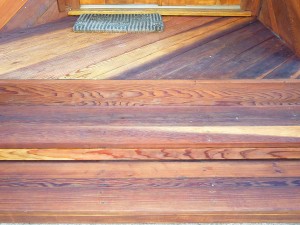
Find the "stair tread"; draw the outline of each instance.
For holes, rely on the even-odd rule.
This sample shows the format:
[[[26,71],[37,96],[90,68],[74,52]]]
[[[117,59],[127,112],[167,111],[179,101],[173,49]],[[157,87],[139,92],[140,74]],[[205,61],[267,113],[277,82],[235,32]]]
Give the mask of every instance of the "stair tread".
[[[32,221],[39,221],[39,216],[56,214],[58,221],[69,220],[84,220],[84,216],[91,215],[100,222],[109,218],[113,221],[120,220],[130,222],[138,218],[142,221],[162,221],[170,215],[180,221],[218,221],[223,214],[232,220],[242,220],[252,215],[252,220],[259,218],[265,221],[276,221],[280,218],[290,218],[286,221],[298,220],[300,211],[299,186],[300,167],[299,163],[293,161],[245,162],[223,162],[169,162],[165,163],[157,162],[140,163],[116,162],[99,163],[95,162],[65,163],[59,165],[55,162],[21,163],[4,163],[0,165],[1,170],[0,191],[1,196],[0,209],[0,218],[5,219],[12,215],[17,222],[24,214]]]

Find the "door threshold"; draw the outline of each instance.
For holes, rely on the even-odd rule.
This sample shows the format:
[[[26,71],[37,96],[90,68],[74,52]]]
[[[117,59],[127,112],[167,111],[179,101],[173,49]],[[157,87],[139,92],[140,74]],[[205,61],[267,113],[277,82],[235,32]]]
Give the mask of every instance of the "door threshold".
[[[72,10],[67,13],[71,16],[77,16],[83,14],[133,14],[154,13],[158,13],[164,16],[219,16],[217,17],[226,16],[232,16],[247,17],[252,16],[252,11],[246,11],[242,10],[238,7],[234,6],[226,6],[228,7],[220,6],[216,7],[206,6],[207,7],[199,6],[174,6],[176,7],[170,6],[158,6],[148,5],[150,6],[145,5],[136,7],[128,7],[130,6],[123,7],[122,5],[98,6],[96,7],[92,5],[82,5],[79,10]]]
[[[80,9],[114,9],[191,9],[200,10],[198,9],[207,10],[241,10],[241,9],[240,5],[213,5],[211,6],[207,5],[195,6],[191,5],[181,6],[161,6],[154,4],[128,4],[108,5],[102,5],[96,4],[98,5],[82,5],[81,4]]]

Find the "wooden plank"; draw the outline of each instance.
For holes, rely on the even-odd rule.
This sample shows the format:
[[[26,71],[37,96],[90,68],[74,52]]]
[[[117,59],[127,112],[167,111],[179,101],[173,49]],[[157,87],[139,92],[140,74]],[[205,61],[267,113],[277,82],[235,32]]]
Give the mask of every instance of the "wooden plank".
[[[0,146],[11,148],[9,149],[0,149],[0,160],[195,160],[228,159],[300,159],[300,149],[296,146],[292,148],[293,143],[281,135],[297,135],[292,133],[300,123],[300,106],[280,107],[170,107],[107,107],[83,106],[75,108],[71,106],[0,106],[1,139],[5,140]],[[116,129],[121,132],[118,136],[118,145],[114,144]],[[235,135],[239,135],[240,139],[239,143],[233,143]],[[131,132],[138,129],[138,133],[131,137]],[[214,140],[213,136],[218,137],[223,143]],[[218,145],[218,147],[206,147],[210,145]],[[172,138],[171,142],[164,137]],[[204,135],[207,139],[199,139]],[[253,141],[261,142],[254,145]],[[263,132],[268,132],[268,138]],[[197,137],[192,133],[199,133]],[[200,148],[201,143],[206,146]],[[95,149],[97,145],[103,147]],[[251,147],[236,147],[240,146],[253,146]],[[248,132],[246,137],[244,132]],[[29,149],[19,149],[24,147]],[[223,133],[226,138],[222,137]]]
[[[0,21],[0,30],[9,22],[12,17],[16,15],[16,14],[25,4],[28,0],[17,1],[15,0],[2,0],[0,3],[0,16],[1,14]]]
[[[240,4],[240,0],[162,0],[162,5],[238,5]]]
[[[293,48],[299,58],[300,56],[300,29],[298,25],[300,22],[300,9],[299,11],[300,6],[300,2],[297,0],[291,0],[293,1],[285,2],[287,6],[289,21],[290,19],[290,29],[293,42]]]
[[[45,125],[49,124],[58,125],[63,123],[68,126],[80,124],[84,126],[98,125],[115,126],[183,126],[268,126],[294,126],[300,124],[300,106],[283,106],[257,107],[221,106],[209,107],[203,106],[199,107],[181,106],[166,107],[160,106],[134,107],[124,107],[120,106],[110,107],[101,106],[97,107],[93,106],[83,106],[74,108],[73,106],[0,106],[0,123],[20,124],[24,123],[33,124],[41,124]]]
[[[253,17],[229,17],[223,18],[213,17],[164,17],[166,28],[165,32],[148,34],[146,39],[143,34],[82,34],[74,33],[69,29],[75,22],[76,17],[68,17],[61,21],[31,29],[6,33],[0,37],[2,53],[6,56],[0,59],[1,69],[0,67],[1,79],[126,79],[130,80],[141,79],[149,80],[154,79],[239,79],[263,77],[272,78],[266,75],[271,72],[291,57],[292,52],[287,49],[282,42],[267,29],[258,22],[253,22]],[[300,60],[295,60],[293,68],[282,70],[281,75],[273,78],[289,78],[297,77],[298,68],[300,64]],[[28,50],[33,48],[36,50],[28,54]],[[63,45],[67,41],[70,45]],[[92,54],[93,58],[87,57]]]
[[[113,70],[102,75],[99,69],[99,77],[111,77],[115,79],[147,79],[155,74],[155,79],[189,79],[193,78],[198,79],[227,79],[234,76],[237,73],[243,73],[242,78],[258,74],[265,69],[255,66],[261,61],[257,60],[260,55],[265,56],[259,50],[272,53],[273,49],[264,48],[259,44],[267,42],[274,36],[271,32],[266,30],[260,23],[256,22],[210,41],[202,45],[201,42],[193,42],[189,48],[182,48],[176,51],[176,55],[162,57],[157,60],[153,60],[147,63],[131,68],[131,64],[127,65],[127,70],[120,68]],[[256,72],[249,73],[245,72],[245,64],[250,65],[257,68]],[[282,46],[279,40],[275,38],[269,46],[277,49],[278,43]],[[251,56],[247,55],[247,60],[242,57],[249,52],[252,52]],[[252,49],[258,48],[256,52]],[[286,48],[282,48],[288,51],[290,51]],[[255,39],[252,38],[255,34]],[[270,63],[271,67],[274,64]],[[85,70],[82,71],[84,75]],[[207,33],[208,36],[212,35]]]
[[[165,79],[164,75],[168,72],[176,71],[184,65],[188,65],[195,61],[201,65],[198,61],[207,56],[208,52],[215,57],[212,59],[217,62],[222,61],[216,59],[216,51],[221,51],[225,48],[231,46],[237,50],[239,45],[235,43],[243,42],[243,48],[247,48],[249,43],[245,43],[244,37],[253,37],[254,32],[257,37],[253,42],[259,41],[266,36],[256,32],[263,27],[261,24],[253,23],[253,18],[248,18],[239,19],[233,22],[229,23],[228,18],[219,20],[215,20],[209,24],[191,30],[187,32],[183,32],[177,35],[157,41],[154,43],[143,46],[121,55],[99,62],[76,71],[63,77],[65,79],[114,79],[118,80],[127,79],[129,80]],[[189,79],[194,74],[191,72],[184,74],[179,72],[185,79]],[[192,57],[184,57],[190,52],[196,52]],[[203,67],[195,72],[198,76],[200,70],[203,74]],[[273,35],[268,30],[264,29],[269,35]],[[177,79],[174,74],[171,79]],[[227,51],[225,55],[230,55]],[[166,66],[167,61],[170,66]],[[210,68],[214,68],[214,66],[208,66]],[[210,49],[213,45],[214,50]],[[238,50],[233,53],[237,54]],[[181,59],[174,61],[177,58]]]
[[[65,12],[66,10],[66,1],[64,0],[57,0],[58,8],[60,12]]]
[[[276,1],[272,0],[262,1],[262,8],[260,12],[259,17],[260,21],[270,28],[287,43],[287,44],[299,57],[300,53],[300,30],[298,25],[300,21],[300,15],[299,11],[300,3],[298,0],[293,0],[289,1],[279,0]]]
[[[104,4],[107,2],[104,0],[80,0],[80,4],[82,5],[89,4]]]
[[[63,148],[65,149],[72,148],[140,148],[144,149],[151,148],[192,148],[215,147],[238,148],[250,148],[254,147],[271,148],[279,148],[288,147],[297,148],[300,144],[300,126],[175,126],[98,126],[84,126],[80,125],[72,126],[59,125],[19,124],[2,123],[0,129],[1,133],[0,136],[3,141],[0,144],[0,148]]]
[[[278,29],[277,19],[274,11],[273,10],[273,3],[274,5],[273,1],[268,0],[267,3],[268,8],[270,9],[269,12],[270,19],[271,23],[271,26],[273,30],[276,34],[279,34],[279,27]]]
[[[79,70],[94,63],[116,56],[121,55],[136,48],[153,43],[161,39],[170,38],[184,32],[191,30],[192,28],[205,27],[207,23],[217,20],[217,18],[205,18],[181,17],[180,20],[172,18],[171,20],[165,19],[166,31],[161,33],[152,33],[147,35],[147,39],[139,38],[145,34],[91,34],[87,35],[72,32],[69,27],[62,30],[58,29],[53,32],[48,32],[44,35],[36,35],[36,32],[31,33],[32,38],[20,39],[11,43],[4,45],[6,57],[0,59],[1,67],[1,73],[8,73],[15,70],[15,74],[19,74],[18,78],[24,79],[24,73],[33,74],[39,79],[48,78],[53,75],[57,78],[66,74],[66,69],[69,73],[75,70]],[[239,18],[225,18],[224,21],[217,22],[214,27],[210,26],[212,30],[217,29],[220,24],[231,24]],[[93,60],[89,57],[81,57],[79,61],[74,62],[74,57],[81,55],[89,55],[94,54]],[[16,76],[11,74],[7,78],[4,74],[0,76],[3,79],[9,79]],[[35,51],[28,55],[28,49],[35,48]],[[67,18],[71,21],[70,28],[74,22],[74,18]],[[71,45],[62,45],[67,39]],[[16,61],[11,59],[18,59],[18,63],[13,63]],[[105,52],[105,54],[99,54],[99,52]],[[65,68],[66,64],[70,65]]]
[[[81,5],[82,4],[147,4],[168,5],[236,5],[240,4],[240,0],[171,0],[173,1],[165,0],[80,0]]]
[[[254,162],[168,162],[164,163],[150,162],[132,163],[120,162],[94,163],[90,162],[82,163],[65,163],[61,164],[50,162],[40,163],[0,163],[0,193],[2,197],[0,204],[0,219],[4,222],[70,222],[74,221],[87,222],[176,222],[235,222],[248,221],[257,222],[266,221],[270,222],[287,221],[299,222],[300,203],[299,196],[300,165],[298,161],[266,162]]]
[[[214,81],[175,80],[155,81],[151,80],[145,81],[140,81],[86,80],[33,80],[29,81],[23,80],[0,80],[0,105],[60,105],[71,105],[78,106],[82,105],[125,106],[153,106],[157,105],[164,106],[170,105],[175,106],[267,106],[284,105],[288,106],[300,104],[300,81],[294,80],[268,80],[262,81],[248,80]]]
[[[113,223],[148,223],[148,221],[152,221],[154,223],[174,223],[224,223],[223,221],[241,223],[239,222],[252,223],[262,222],[287,223],[295,223],[299,222],[299,212],[278,212],[274,213],[264,212],[250,213],[238,212],[234,213],[230,212],[205,212],[200,215],[193,213],[186,213],[182,215],[167,213],[163,215],[152,215],[139,213],[139,215],[131,214],[129,212],[125,215],[123,215],[108,213],[104,215],[102,213],[98,214],[94,213],[63,213],[59,212],[52,212],[43,214],[27,213],[28,217],[23,213],[19,214],[18,212],[13,213],[13,218],[6,213],[1,214],[1,220],[12,223],[12,221],[22,223],[45,223],[45,221],[55,221],[58,223],[74,223],[72,224],[81,223]]]
[[[49,179],[53,178],[62,179],[79,179],[83,177],[91,179],[118,178],[128,179],[131,178],[172,178],[215,178],[219,177],[228,178],[266,178],[270,177],[279,178],[292,178],[300,176],[299,160],[291,160],[247,161],[219,161],[183,162],[121,162],[123,161],[115,162],[46,162],[1,162],[0,167],[1,178],[18,179],[32,179],[45,178]]]
[[[211,9],[207,10],[183,8],[182,9],[172,8],[146,8],[140,9],[138,8],[134,9],[134,8],[130,9],[124,8],[120,9],[110,8],[112,9],[107,8],[109,9],[90,9],[72,10],[67,13],[71,16],[77,16],[83,14],[130,14],[135,13],[133,14],[154,13],[158,13],[164,16],[218,16],[216,17],[225,16],[229,16],[236,17],[234,16],[248,17],[252,15],[253,14],[249,11],[239,10],[213,10]]]
[[[290,78],[295,79],[300,76],[300,66],[299,59],[297,56],[293,56],[277,67],[276,69],[272,70],[267,74],[266,74],[265,78],[272,79],[277,79]]]
[[[36,110],[32,117],[27,116],[30,112],[30,108],[18,110],[20,114],[2,114],[2,122],[0,128],[1,143],[0,148],[9,148],[14,149],[25,148],[34,149],[38,148],[49,149],[71,149],[75,148],[82,149],[122,148],[131,149],[148,149],[225,148],[252,148],[283,148],[297,152],[300,141],[300,127],[297,118],[299,111],[299,81],[266,81],[262,82],[252,81],[245,82],[235,81],[218,82],[214,81],[92,81],[1,81],[1,90],[0,105],[6,106],[76,106],[81,107],[87,105],[96,106],[97,111],[102,107],[124,107],[124,110],[108,111],[103,110],[95,114],[92,109],[85,109],[78,115],[74,115],[71,109],[65,108],[49,111],[50,108]],[[290,108],[283,108],[272,111],[266,110],[263,114],[257,109],[253,114],[245,108],[237,113],[232,111],[224,117],[225,111],[209,110],[199,114],[199,108],[182,109],[177,107],[166,109],[157,107],[150,110],[153,114],[146,113],[141,116],[144,111],[139,109],[149,110],[149,105],[162,107],[187,106],[224,106],[230,107],[237,106],[258,106],[264,109],[273,106],[290,106]],[[202,121],[210,113],[215,112],[214,120]],[[253,124],[250,119],[241,119],[250,115],[258,122]],[[162,114],[162,111],[170,115],[171,120],[166,120]],[[103,119],[118,114],[120,118]],[[87,116],[92,118],[85,121],[80,119],[79,115],[83,118]],[[127,112],[134,119],[128,119]],[[130,110],[134,106],[138,110]],[[266,117],[271,117],[263,122]],[[49,117],[45,116],[49,112]]]
[[[19,2],[14,4],[12,8],[21,3],[25,3],[10,20],[2,29],[2,31],[18,30],[22,29],[23,33],[24,30],[38,25],[45,24],[49,23],[67,16],[67,13],[63,11],[59,11],[59,9],[63,10],[63,7],[58,6],[58,0],[50,0],[46,1],[42,0],[29,0],[23,1],[19,1],[8,1],[11,2]]]
[[[245,10],[249,10],[251,11],[253,16],[258,16],[260,11],[261,5],[261,0],[241,0],[241,9]]]
[[[65,0],[66,2],[66,4],[68,11],[73,10],[78,10],[80,7],[80,0]]]
[[[25,160],[36,161],[46,160],[65,161],[79,160],[100,161],[121,161],[119,160],[134,161],[139,160],[146,161],[161,160],[159,161],[176,160],[252,160],[258,160],[265,159],[263,160],[286,159],[300,159],[300,148],[224,148],[220,147],[218,148],[177,148],[169,149],[165,148],[143,149],[139,148],[133,149],[101,148],[103,149],[0,149],[0,160],[8,160],[21,161]]]
[[[262,125],[254,126],[250,124],[243,126],[233,124],[226,126],[218,126],[214,124],[203,126],[199,126],[189,123],[185,125],[176,125],[176,119],[172,125],[146,125],[133,123],[125,125],[116,124],[112,125],[93,124],[87,125],[79,122],[74,124],[62,123],[61,124],[42,122],[34,122],[18,123],[2,122],[0,129],[0,136],[2,140],[0,144],[0,148],[61,148],[65,149],[74,148],[117,148],[142,149],[153,148],[157,149],[164,148],[212,148],[216,147],[237,148],[284,148],[299,147],[300,141],[300,127],[298,123],[291,126],[278,126],[274,125],[270,126],[264,126]]]

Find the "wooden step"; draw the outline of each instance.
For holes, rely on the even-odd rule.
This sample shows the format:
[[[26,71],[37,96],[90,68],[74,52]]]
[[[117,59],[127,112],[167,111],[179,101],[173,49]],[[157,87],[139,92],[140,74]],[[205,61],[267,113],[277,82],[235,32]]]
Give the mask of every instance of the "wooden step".
[[[131,106],[139,107],[154,106],[249,106],[264,107],[283,106],[283,107],[300,105],[300,80],[230,80],[228,81],[212,80],[120,80],[0,80],[0,105],[27,106],[33,105],[52,106],[109,106],[113,107],[118,106],[122,106],[126,107]]]
[[[222,162],[150,162],[68,162],[60,163],[54,162],[0,163],[0,170],[0,221],[3,222],[72,223],[88,222],[92,223],[123,222],[224,222],[300,222],[300,165],[298,161],[253,161],[224,161]]]
[[[57,223],[97,223],[118,222],[122,223],[177,222],[300,222],[300,80],[192,81],[167,81],[49,80],[1,80],[0,85],[0,186],[0,222]]]
[[[67,106],[0,106],[0,137],[2,141],[0,145],[0,159],[5,160],[121,160],[176,160],[233,159],[295,159],[300,158],[300,133],[299,129],[300,119],[300,106],[294,106],[282,107],[278,106],[268,107],[224,107],[216,106],[212,107],[202,106],[183,107],[175,106],[166,107],[158,106],[137,107]]]
[[[262,82],[254,81],[229,81],[225,82],[199,81],[0,81],[1,88],[0,107],[0,139],[0,159],[5,160],[83,160],[170,160],[239,159],[300,159],[300,150],[300,81],[266,81]]]

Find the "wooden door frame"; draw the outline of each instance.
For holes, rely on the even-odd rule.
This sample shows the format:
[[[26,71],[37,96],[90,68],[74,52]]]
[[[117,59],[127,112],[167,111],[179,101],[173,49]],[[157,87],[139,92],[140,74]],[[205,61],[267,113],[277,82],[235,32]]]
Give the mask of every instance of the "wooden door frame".
[[[160,12],[164,15],[178,15],[209,16],[257,16],[259,12],[261,4],[261,0],[241,0],[241,9],[243,9],[239,12],[230,13],[225,10],[221,13],[216,12],[216,9],[215,11],[207,12],[195,12],[189,11],[183,12],[184,11],[173,12],[175,11],[169,12],[165,10],[164,10]],[[80,0],[57,0],[58,2],[58,6],[60,11],[73,11],[68,14],[71,15],[79,15],[83,13],[79,11],[76,11],[80,9]],[[87,13],[95,13],[95,11],[90,11]]]
[[[244,10],[249,10],[251,11],[253,16],[258,16],[261,8],[261,5],[262,1],[260,0],[241,0],[241,8]]]
[[[77,10],[80,9],[80,0],[57,0],[58,4],[59,11],[61,12],[73,10]]]

